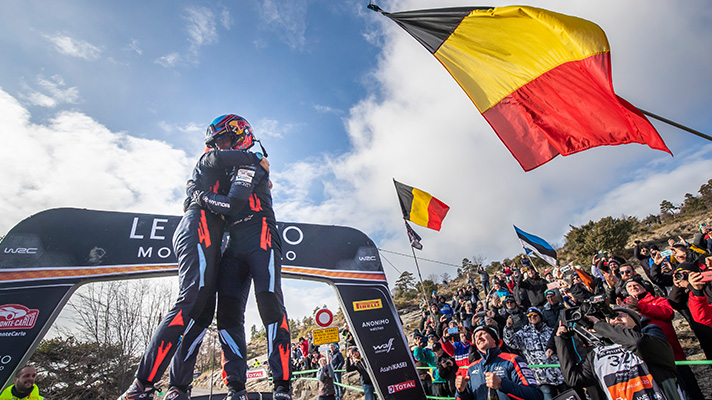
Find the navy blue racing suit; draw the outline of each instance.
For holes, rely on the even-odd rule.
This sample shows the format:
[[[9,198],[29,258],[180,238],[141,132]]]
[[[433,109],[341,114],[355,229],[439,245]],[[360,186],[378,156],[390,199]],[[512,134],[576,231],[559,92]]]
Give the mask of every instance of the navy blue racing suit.
[[[281,242],[273,209],[269,177],[267,172],[252,165],[236,167],[228,197],[209,194],[206,204],[212,211],[225,214],[230,237],[220,265],[218,289],[218,308],[217,315],[219,335],[224,357],[223,376],[226,385],[240,389],[246,380],[246,343],[244,325],[244,317],[251,281],[254,281],[256,299],[259,312],[267,333],[268,347],[268,362],[275,384],[287,385],[291,378],[289,326],[281,288]]]
[[[179,292],[177,301],[166,315],[154,334],[140,362],[135,378],[150,384],[159,380],[175,354],[179,354],[181,359],[192,358],[192,365],[190,361],[178,374],[185,375],[184,369],[189,368],[187,375],[191,378],[196,352],[201,340],[205,330],[212,321],[215,309],[215,297],[222,238],[225,224],[221,217],[206,210],[189,197],[185,204],[187,209],[175,231],[173,238],[173,247],[179,263]],[[229,190],[232,167],[239,165],[253,165],[261,161],[253,153],[229,150],[222,151],[212,150],[202,155],[193,171],[191,189],[214,193],[225,193]],[[185,385],[191,384],[189,379]]]

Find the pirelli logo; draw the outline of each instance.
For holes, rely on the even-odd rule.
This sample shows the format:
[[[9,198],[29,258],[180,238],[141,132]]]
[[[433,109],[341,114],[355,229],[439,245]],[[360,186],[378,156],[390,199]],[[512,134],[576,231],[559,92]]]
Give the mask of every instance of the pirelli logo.
[[[361,311],[374,309],[378,309],[382,308],[382,303],[381,299],[374,299],[372,300],[357,301],[353,302],[353,307],[354,311]]]

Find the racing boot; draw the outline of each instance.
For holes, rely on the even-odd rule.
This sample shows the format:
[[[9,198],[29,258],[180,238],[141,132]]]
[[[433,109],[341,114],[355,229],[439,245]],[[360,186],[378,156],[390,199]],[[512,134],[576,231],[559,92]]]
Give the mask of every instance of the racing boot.
[[[143,383],[136,378],[131,385],[117,400],[154,400],[154,395],[155,389],[152,385]]]
[[[275,383],[273,394],[273,400],[292,400],[291,390],[290,386],[289,381],[279,381]]]
[[[231,388],[228,393],[224,400],[248,400],[247,393],[247,391],[243,389],[244,390],[238,391],[236,390]]]
[[[166,394],[163,398],[163,400],[190,400],[190,396],[187,393],[180,389],[174,386],[171,386],[166,393]]]

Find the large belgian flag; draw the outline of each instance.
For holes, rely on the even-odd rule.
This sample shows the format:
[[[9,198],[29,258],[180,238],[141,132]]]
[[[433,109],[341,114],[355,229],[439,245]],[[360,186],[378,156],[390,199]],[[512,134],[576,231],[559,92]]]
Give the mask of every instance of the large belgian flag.
[[[568,155],[597,146],[636,143],[646,144],[651,148],[670,152],[656,130],[639,110],[615,94],[612,85],[609,45],[604,31],[593,22],[537,8],[524,6],[492,7],[467,7],[387,13],[373,6],[409,33],[433,54],[456,80],[525,171],[538,167],[560,154]]]
[[[394,180],[394,182],[403,214],[404,219],[409,220],[416,224],[439,231],[441,228],[441,224],[450,207],[428,193],[413,187],[406,185]]]

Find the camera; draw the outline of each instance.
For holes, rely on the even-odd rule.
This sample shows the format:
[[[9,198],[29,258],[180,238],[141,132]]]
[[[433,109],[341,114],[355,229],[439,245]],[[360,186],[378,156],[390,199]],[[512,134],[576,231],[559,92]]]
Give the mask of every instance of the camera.
[[[689,275],[689,271],[680,269],[677,269],[674,273],[673,275],[676,280],[688,280]]]
[[[594,316],[600,319],[604,319],[608,317],[614,317],[615,314],[607,303],[605,295],[597,295],[583,301],[580,306],[566,309],[564,313],[564,318],[567,324],[571,325],[573,324],[580,323],[589,327],[590,324],[587,319],[584,319],[584,316]]]

